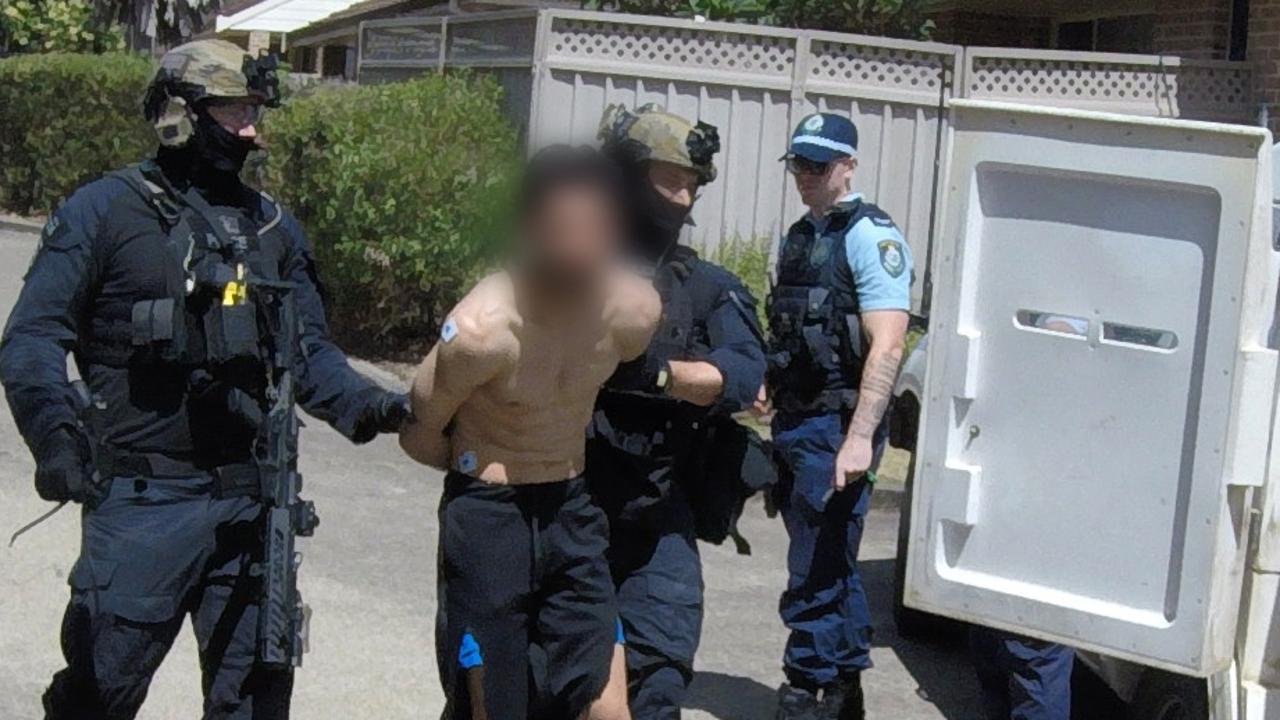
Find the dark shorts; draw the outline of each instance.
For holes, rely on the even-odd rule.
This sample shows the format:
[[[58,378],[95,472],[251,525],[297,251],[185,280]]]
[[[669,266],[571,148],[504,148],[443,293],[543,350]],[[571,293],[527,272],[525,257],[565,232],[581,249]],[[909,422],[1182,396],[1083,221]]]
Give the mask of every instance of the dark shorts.
[[[516,487],[492,485],[453,471],[446,478],[440,510],[438,660],[448,700],[445,718],[469,719],[480,691],[489,718],[538,718],[573,719],[580,715],[605,687],[617,634],[617,610],[607,558],[608,526],[603,512],[593,503],[581,478],[555,483]]]

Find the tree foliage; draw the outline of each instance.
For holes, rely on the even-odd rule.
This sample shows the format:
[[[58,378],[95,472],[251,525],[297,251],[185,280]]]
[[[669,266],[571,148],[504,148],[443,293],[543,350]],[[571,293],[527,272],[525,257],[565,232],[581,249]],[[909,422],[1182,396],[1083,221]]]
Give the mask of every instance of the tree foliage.
[[[87,0],[0,0],[0,55],[23,52],[103,52],[123,49],[124,41],[119,29],[102,8]]]
[[[935,25],[924,14],[925,0],[584,0],[583,5],[589,9],[609,9],[631,13],[680,17],[701,17],[711,20],[751,23],[915,39],[928,39]]]
[[[125,49],[126,37],[153,39],[162,46],[175,45],[208,28],[220,5],[219,0],[0,0],[0,55],[37,52],[83,52],[100,53]]]

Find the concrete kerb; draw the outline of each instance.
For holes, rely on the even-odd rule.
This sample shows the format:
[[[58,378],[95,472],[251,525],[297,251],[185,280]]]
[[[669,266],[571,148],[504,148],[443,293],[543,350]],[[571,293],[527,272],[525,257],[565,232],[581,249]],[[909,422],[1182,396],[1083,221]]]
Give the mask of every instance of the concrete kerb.
[[[12,231],[39,234],[45,222],[44,218],[30,218],[14,215],[0,213],[0,229]]]

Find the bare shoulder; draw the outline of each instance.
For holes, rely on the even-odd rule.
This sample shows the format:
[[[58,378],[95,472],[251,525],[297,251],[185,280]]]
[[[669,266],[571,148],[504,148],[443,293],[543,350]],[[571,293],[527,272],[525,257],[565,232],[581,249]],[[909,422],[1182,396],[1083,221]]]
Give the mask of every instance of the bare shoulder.
[[[614,335],[620,356],[625,361],[641,355],[647,347],[661,318],[662,309],[660,297],[654,287],[651,279],[630,271],[619,269],[611,278],[609,299],[607,304],[606,319]]]
[[[636,326],[643,327],[657,324],[661,314],[661,300],[653,284],[652,279],[629,270],[619,269],[613,274],[608,306],[610,310],[610,320],[616,326]]]
[[[518,348],[515,332],[521,320],[516,312],[510,279],[505,273],[496,273],[483,279],[463,298],[449,315],[441,330],[440,347],[443,356],[452,356],[464,362],[484,361],[488,364],[510,358]]]

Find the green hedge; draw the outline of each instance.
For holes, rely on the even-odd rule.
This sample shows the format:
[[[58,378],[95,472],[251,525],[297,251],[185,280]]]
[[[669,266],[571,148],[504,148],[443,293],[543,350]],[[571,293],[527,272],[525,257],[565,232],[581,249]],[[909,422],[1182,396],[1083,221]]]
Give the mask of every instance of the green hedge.
[[[509,201],[509,188],[520,153],[515,129],[501,116],[501,88],[490,79],[462,74],[430,75],[404,83],[323,89],[267,114],[263,131],[269,149],[262,169],[263,187],[297,215],[315,245],[321,276],[329,291],[329,313],[340,341],[350,351],[381,354],[420,353],[435,337],[444,314],[486,267]]]
[[[105,173],[146,156],[155,145],[155,134],[141,116],[141,99],[154,69],[143,57],[125,54],[44,54],[11,56],[0,60],[0,208],[23,214],[45,214],[76,187]]]

